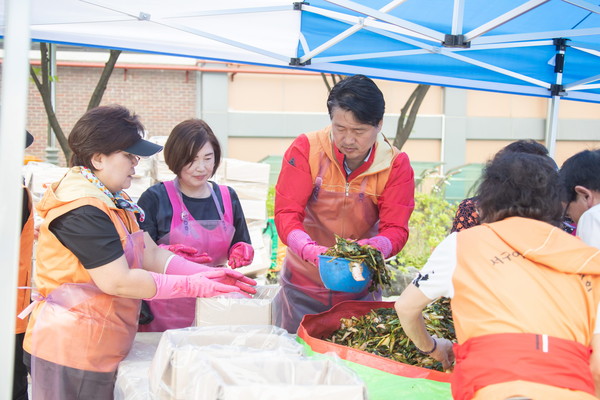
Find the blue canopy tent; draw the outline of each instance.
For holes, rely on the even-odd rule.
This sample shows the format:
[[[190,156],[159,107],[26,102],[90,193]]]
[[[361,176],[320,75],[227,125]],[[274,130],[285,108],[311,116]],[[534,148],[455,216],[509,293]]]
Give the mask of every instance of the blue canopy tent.
[[[26,113],[28,54],[30,40],[165,54],[345,74],[362,73],[372,77],[447,86],[546,97],[550,99],[546,144],[553,154],[560,99],[600,102],[600,6],[585,0],[355,0],[312,0],[305,2],[274,0],[225,0],[214,2],[177,0],[0,0],[0,34],[4,39],[4,52],[0,120],[0,185],[6,192],[0,207],[0,249],[4,257],[3,270],[7,278],[1,283],[0,294],[7,309],[13,309],[18,253],[18,209],[21,195],[18,186],[22,156]],[[2,354],[11,354],[13,317],[9,314],[0,315],[0,325],[10,328],[1,331]],[[3,374],[0,390],[9,391],[10,374]],[[0,369],[10,371],[10,357],[2,357]]]

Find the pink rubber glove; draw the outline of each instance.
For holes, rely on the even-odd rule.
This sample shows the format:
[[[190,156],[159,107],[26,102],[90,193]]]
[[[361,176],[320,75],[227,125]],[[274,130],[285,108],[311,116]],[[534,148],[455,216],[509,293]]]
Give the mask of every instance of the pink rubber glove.
[[[156,292],[154,296],[143,300],[167,299],[176,298],[211,297],[231,292],[242,293],[242,290],[237,286],[232,284],[222,283],[217,280],[206,277],[204,272],[188,276],[160,274],[149,272],[154,280],[156,287]]]
[[[175,255],[175,256],[171,258],[165,270],[164,274],[175,275],[192,275],[200,272],[204,272],[212,270],[213,268],[208,266],[199,264],[186,259],[180,256]]]
[[[357,244],[364,245],[369,245],[379,250],[382,254],[384,259],[388,259],[391,255],[392,249],[392,243],[387,237],[379,235],[380,236],[375,236],[371,238],[364,239],[358,240]]]
[[[196,263],[202,264],[211,263],[212,259],[207,253],[199,251],[193,247],[181,244],[177,244],[169,245],[160,244],[159,247],[165,249],[189,260]]]
[[[256,286],[257,282],[237,271],[225,268],[212,268],[211,271],[205,272],[204,271],[203,276],[215,281],[223,284],[235,286],[241,289],[243,295],[250,297],[250,294],[255,294],[256,290],[254,286]]]
[[[237,242],[230,248],[229,254],[228,265],[233,269],[248,265],[252,262],[254,255],[254,251],[253,246],[249,244],[244,242]]]
[[[299,229],[295,229],[288,234],[287,241],[288,247],[297,254],[305,261],[309,262],[317,266],[319,261],[318,256],[321,255],[329,249],[327,247],[318,245],[315,241],[313,241],[307,233]]]

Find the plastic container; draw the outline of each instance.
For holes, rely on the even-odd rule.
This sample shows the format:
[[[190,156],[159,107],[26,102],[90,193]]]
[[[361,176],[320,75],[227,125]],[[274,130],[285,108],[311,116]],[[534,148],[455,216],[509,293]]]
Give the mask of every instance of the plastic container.
[[[319,271],[321,279],[326,288],[331,290],[343,292],[358,293],[363,291],[371,281],[373,274],[372,270],[364,263],[360,263],[355,261],[343,258],[319,255]]]
[[[304,316],[300,324],[297,334],[302,339],[310,346],[313,351],[324,354],[333,352],[343,359],[395,375],[411,378],[421,378],[441,382],[450,382],[452,374],[403,363],[368,352],[324,340],[332,335],[334,331],[340,328],[340,318],[361,317],[378,308],[394,308],[394,302],[372,301],[345,301],[335,305],[329,310],[319,314],[308,314]]]

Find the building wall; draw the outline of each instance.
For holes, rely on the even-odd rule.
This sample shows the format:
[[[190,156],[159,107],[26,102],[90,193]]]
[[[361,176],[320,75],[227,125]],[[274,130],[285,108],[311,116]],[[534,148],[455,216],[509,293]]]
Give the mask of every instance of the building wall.
[[[101,104],[121,104],[139,115],[150,136],[168,135],[176,123],[195,116],[196,100],[196,74],[184,71],[116,69],[111,76]],[[57,68],[58,79],[56,86],[56,104],[57,116],[63,130],[67,136],[79,117],[85,112],[101,72],[101,68],[79,67],[62,67]],[[47,121],[41,97],[32,80],[30,84],[27,128],[36,138],[34,144],[26,150],[28,154],[44,159],[48,134]],[[65,162],[61,151],[61,165]]]
[[[188,118],[197,117],[206,119],[222,142],[225,156],[250,161],[259,161],[270,155],[281,155],[296,135],[325,127],[329,121],[326,108],[327,89],[320,75],[247,66],[223,64],[205,64],[213,67],[233,69],[235,73],[198,71],[196,60],[178,59],[174,62],[191,66],[186,70],[175,70],[153,66],[141,69],[117,67],[110,79],[102,104],[119,103],[139,114],[150,136],[167,135],[176,124]],[[416,124],[404,149],[413,161],[444,161],[447,168],[464,164],[484,162],[503,146],[517,139],[535,139],[543,143],[548,100],[541,98],[436,87],[431,87],[420,109]],[[559,165],[569,156],[582,149],[600,147],[600,104],[561,101],[556,158]],[[58,119],[67,134],[79,116],[84,113],[101,71],[97,66],[61,66],[59,56],[58,79],[56,84]],[[414,89],[414,84],[377,80],[387,101],[383,132],[393,140],[400,110]],[[44,159],[47,139],[46,117],[40,96],[31,81],[29,99],[28,128],[36,137],[36,142],[26,153]],[[126,61],[127,54],[123,54],[118,62]]]

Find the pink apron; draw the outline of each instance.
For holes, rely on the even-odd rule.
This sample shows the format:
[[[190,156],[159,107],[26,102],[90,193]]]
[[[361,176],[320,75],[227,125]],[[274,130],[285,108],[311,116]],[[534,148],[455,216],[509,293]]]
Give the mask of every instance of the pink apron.
[[[115,373],[118,365],[127,355],[135,337],[141,300],[109,295],[103,292],[92,282],[87,283],[65,283],[59,286],[46,297],[35,300],[22,314],[27,315],[33,308],[36,315],[31,338],[31,359],[32,393],[34,399],[69,399],[74,390],[79,391],[91,390],[95,393],[94,398],[111,398],[112,394],[111,378]],[[124,239],[124,252],[130,269],[141,268],[144,248],[144,234],[141,230],[131,234],[127,233]],[[79,372],[74,372],[70,369],[84,370]],[[99,379],[107,379],[101,385]]]
[[[339,193],[326,191],[321,189],[322,177],[332,161],[322,156],[320,170],[315,182],[313,193],[306,206],[306,215],[303,223],[306,231],[319,245],[330,247],[335,244],[335,233],[345,238],[360,239],[375,236],[378,232],[379,215],[377,207],[365,194],[366,183],[368,178],[364,178],[359,193]],[[281,290],[274,302],[276,325],[283,327],[292,333],[296,333],[303,315],[319,313],[327,310],[337,303],[348,300],[381,300],[381,292],[370,292],[366,289],[360,293],[351,293],[332,291],[324,287],[319,275],[318,267],[302,260],[300,256],[288,249],[280,275]]]
[[[229,250],[235,231],[233,224],[232,205],[229,191],[226,186],[219,186],[223,201],[225,213],[222,212],[217,198],[213,190],[211,183],[207,183],[216,208],[220,216],[220,220],[194,220],[183,202],[182,196],[176,180],[164,182],[173,210],[170,232],[158,240],[158,244],[183,244],[197,249],[201,252],[205,252],[212,258],[212,262],[206,265],[217,267],[222,267],[227,263]],[[192,326],[195,316],[196,298],[180,298],[165,300],[155,300],[148,303],[154,317],[153,321],[146,325],[140,325],[139,330],[145,332],[162,332],[167,329],[174,329]]]

